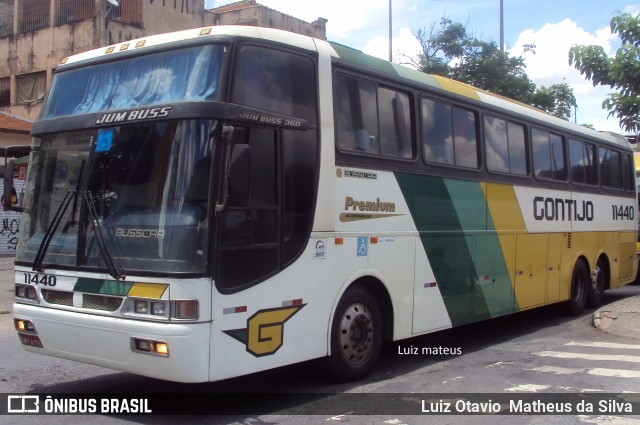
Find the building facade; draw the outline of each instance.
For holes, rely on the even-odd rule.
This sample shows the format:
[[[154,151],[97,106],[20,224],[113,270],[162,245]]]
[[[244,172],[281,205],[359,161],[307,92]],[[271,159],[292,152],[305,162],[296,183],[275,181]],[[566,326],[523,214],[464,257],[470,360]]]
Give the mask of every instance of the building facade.
[[[313,23],[308,23],[260,5],[253,0],[241,1],[207,11],[202,0],[0,0],[0,111],[32,120],[37,118],[54,70],[63,58],[81,52],[145,36],[197,27],[215,25],[247,25],[277,28],[321,38],[326,38],[325,20],[320,18]]]

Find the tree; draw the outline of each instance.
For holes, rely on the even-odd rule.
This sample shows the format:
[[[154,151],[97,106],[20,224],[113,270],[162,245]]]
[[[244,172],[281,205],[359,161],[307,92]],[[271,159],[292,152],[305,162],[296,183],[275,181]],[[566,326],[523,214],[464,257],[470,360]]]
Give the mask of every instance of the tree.
[[[610,22],[611,33],[619,35],[623,45],[617,50],[615,57],[610,58],[601,46],[588,45],[590,46],[575,45],[571,48],[569,54],[569,63],[582,73],[587,80],[591,80],[594,86],[601,85],[608,86],[618,92],[608,94],[602,106],[609,111],[609,116],[615,115],[624,130],[633,133],[640,133],[640,15],[633,16],[628,13],[618,13]]]
[[[506,52],[500,51],[495,42],[485,42],[468,35],[465,26],[442,17],[438,30],[434,23],[429,30],[421,29],[413,33],[421,45],[421,50],[415,59],[410,59],[409,64],[424,72],[452,78],[474,86],[542,109],[560,118],[569,119],[571,108],[577,105],[571,88],[566,84],[555,84],[548,88],[537,89],[527,75],[523,56],[512,57]],[[525,45],[525,52],[535,53],[535,45]]]
[[[536,90],[531,99],[531,105],[546,111],[555,116],[562,119],[569,120],[572,110],[576,105],[576,99],[572,89],[568,85],[567,83],[562,83],[560,84],[554,84],[547,88],[543,86]]]

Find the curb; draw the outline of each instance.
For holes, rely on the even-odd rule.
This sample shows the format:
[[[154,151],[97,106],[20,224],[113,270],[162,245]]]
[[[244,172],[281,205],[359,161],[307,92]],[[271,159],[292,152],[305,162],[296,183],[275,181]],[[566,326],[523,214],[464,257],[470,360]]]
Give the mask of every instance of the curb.
[[[640,339],[640,296],[632,296],[599,308],[592,316],[594,327],[604,332],[622,336]]]

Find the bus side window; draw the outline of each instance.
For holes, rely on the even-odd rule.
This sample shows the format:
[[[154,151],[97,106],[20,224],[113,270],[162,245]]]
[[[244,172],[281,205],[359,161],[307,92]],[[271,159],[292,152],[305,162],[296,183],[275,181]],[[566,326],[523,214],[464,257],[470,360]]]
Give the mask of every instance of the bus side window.
[[[423,138],[425,161],[453,165],[454,161],[453,152],[453,144],[451,106],[446,104],[428,99],[423,99],[422,105]]]
[[[337,74],[334,81],[334,110],[337,144],[341,150],[377,154],[379,153],[377,124],[376,91],[375,85]]]
[[[566,181],[567,179],[565,152],[565,142],[563,137],[543,130],[536,129],[532,129],[533,160],[535,176],[539,178]]]
[[[528,175],[527,165],[526,150],[525,131],[524,126],[498,118],[486,115],[484,118],[484,129],[488,170],[492,171],[524,176]]]
[[[612,188],[623,189],[623,180],[620,153],[617,151],[601,147],[599,150],[599,160],[602,186]]]
[[[595,185],[598,183],[595,153],[595,145],[572,139],[569,139],[569,154],[571,178],[572,182],[591,185]]]
[[[317,123],[317,89],[315,66],[312,60],[308,57],[274,49],[250,45],[242,45],[239,50],[232,93],[232,100],[237,103],[303,119],[313,126]]]
[[[410,112],[410,104],[408,95],[397,91],[384,88],[378,88],[378,109],[380,136],[380,144],[381,154],[385,156],[408,159],[412,159],[414,155],[413,143],[411,135]]]
[[[476,126],[476,115],[473,111],[425,98],[422,102],[422,117],[424,156],[427,162],[442,164],[455,165],[460,167],[477,169],[479,165],[479,159],[478,140]]]

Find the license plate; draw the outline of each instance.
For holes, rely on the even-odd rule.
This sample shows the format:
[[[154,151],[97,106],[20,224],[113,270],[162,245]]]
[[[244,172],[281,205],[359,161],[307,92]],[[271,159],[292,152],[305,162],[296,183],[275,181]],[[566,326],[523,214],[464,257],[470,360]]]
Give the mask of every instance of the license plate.
[[[19,337],[22,344],[25,345],[36,347],[43,348],[43,345],[38,335],[19,334]]]

